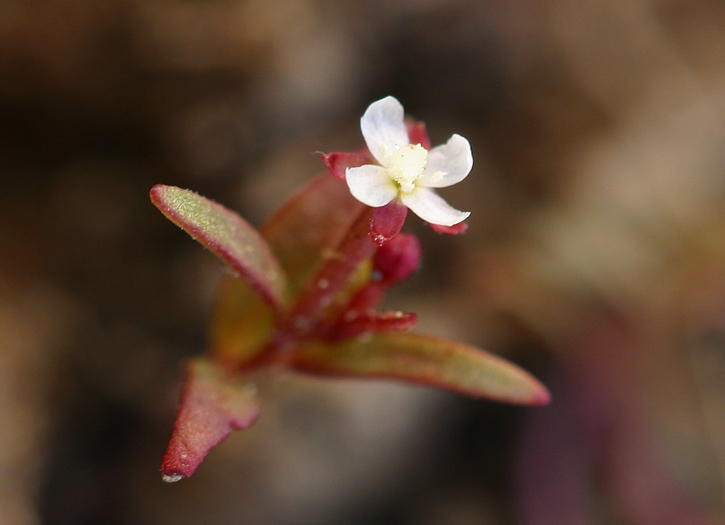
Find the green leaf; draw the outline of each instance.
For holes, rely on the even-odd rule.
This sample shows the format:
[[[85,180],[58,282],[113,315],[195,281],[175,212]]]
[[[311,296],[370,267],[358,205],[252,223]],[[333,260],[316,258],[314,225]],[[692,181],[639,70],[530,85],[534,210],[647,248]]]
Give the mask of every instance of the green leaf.
[[[312,180],[288,200],[261,228],[261,233],[276,255],[287,277],[289,297],[293,300],[317,269],[330,258],[342,257],[335,252],[341,241],[364,206],[352,197],[345,183],[334,178],[327,172]],[[210,329],[210,352],[220,360],[241,366],[253,360],[270,336],[274,324],[270,313],[244,282],[226,277],[220,285]]]
[[[255,229],[235,213],[222,206],[191,191],[171,186],[157,185],[151,189],[151,200],[164,215],[217,255],[237,272],[277,311],[281,310],[285,302],[285,277],[280,265],[269,246]]]
[[[255,422],[259,412],[259,407],[254,387],[240,380],[229,377],[225,371],[208,359],[201,358],[192,360],[187,363],[186,377],[173,432],[162,462],[161,471],[164,481],[174,482],[191,476],[211,449],[226,439],[233,430],[241,430],[250,426]]]
[[[239,368],[252,361],[264,348],[269,341],[275,326],[275,320],[272,311],[260,297],[246,282],[231,275],[224,275],[217,290],[214,309],[209,328],[208,345],[209,352],[218,362],[227,363],[230,367]]]
[[[461,343],[419,334],[405,333],[391,333],[337,342],[325,342],[313,341],[302,344],[291,359],[291,365],[298,370],[316,374],[353,377],[390,378],[504,402],[528,405],[539,405],[549,403],[550,396],[546,388],[532,376],[517,366],[497,356]]]

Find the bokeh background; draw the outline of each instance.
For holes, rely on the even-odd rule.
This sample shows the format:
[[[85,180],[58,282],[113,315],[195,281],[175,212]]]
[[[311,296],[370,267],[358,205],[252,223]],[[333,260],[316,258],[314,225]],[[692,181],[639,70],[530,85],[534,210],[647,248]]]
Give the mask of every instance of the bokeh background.
[[[104,0],[0,0],[0,524],[470,525],[717,524],[725,520],[725,4],[717,0]],[[456,132],[468,137],[474,147],[475,169],[466,181],[442,193],[454,207],[473,211],[466,236],[439,236],[411,216],[406,228],[419,234],[425,255],[421,270],[387,299],[389,306],[419,313],[419,330],[465,341],[505,356],[533,372],[551,388],[555,401],[547,408],[519,408],[391,383],[279,376],[260,386],[264,400],[260,422],[216,448],[191,479],[167,486],[157,470],[172,427],[183,359],[204,351],[205,325],[222,266],[151,207],[147,191],[157,182],[192,188],[260,224],[295,188],[323,169],[317,151],[347,151],[362,144],[357,120],[369,103],[390,93],[400,99],[409,114],[426,122],[434,145]]]

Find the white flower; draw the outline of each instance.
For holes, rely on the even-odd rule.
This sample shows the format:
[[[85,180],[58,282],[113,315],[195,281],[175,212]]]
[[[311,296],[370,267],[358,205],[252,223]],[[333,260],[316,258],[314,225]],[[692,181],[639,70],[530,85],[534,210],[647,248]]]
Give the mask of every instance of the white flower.
[[[432,189],[450,186],[463,180],[470,172],[473,162],[470,144],[464,137],[455,134],[444,144],[428,150],[419,144],[411,144],[404,120],[404,110],[399,101],[390,95],[371,104],[361,118],[361,130],[367,146],[379,165],[366,165],[346,169],[346,181],[353,196],[368,206],[379,207],[386,205],[396,198],[426,222],[437,225],[452,226],[465,220],[470,214],[451,207]]]

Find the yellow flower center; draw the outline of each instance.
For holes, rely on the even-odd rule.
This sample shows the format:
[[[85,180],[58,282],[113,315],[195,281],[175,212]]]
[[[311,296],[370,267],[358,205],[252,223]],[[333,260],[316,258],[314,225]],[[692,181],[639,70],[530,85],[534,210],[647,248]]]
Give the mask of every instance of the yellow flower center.
[[[390,160],[388,164],[385,168],[389,177],[397,183],[403,193],[411,193],[415,188],[415,183],[423,174],[426,168],[428,151],[419,144],[411,144],[394,149],[389,156]]]

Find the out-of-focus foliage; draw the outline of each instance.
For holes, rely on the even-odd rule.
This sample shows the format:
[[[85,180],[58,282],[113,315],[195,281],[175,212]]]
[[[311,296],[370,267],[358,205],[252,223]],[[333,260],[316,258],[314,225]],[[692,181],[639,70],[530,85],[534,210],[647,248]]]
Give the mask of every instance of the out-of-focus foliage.
[[[725,10],[718,0],[537,1],[407,0],[397,2],[256,0],[158,1],[6,1],[0,4],[0,156],[4,183],[0,203],[0,518],[3,523],[329,523],[494,524],[556,522],[694,523],[723,518],[725,415],[723,322],[725,295],[725,207],[723,201],[725,119]],[[397,307],[418,313],[420,329],[494,350],[548,377],[556,402],[536,414],[404,387],[292,378],[263,386],[275,401],[254,428],[226,442],[185,485],[165,486],[155,470],[172,425],[180,358],[198,353],[220,266],[177,232],[147,202],[147,190],[156,181],[186,187],[232,205],[255,226],[294,189],[324,167],[314,150],[343,151],[359,146],[357,118],[370,100],[394,94],[412,115],[431,124],[436,145],[456,131],[470,139],[477,163],[465,186],[444,194],[472,214],[469,232],[456,240],[420,229],[426,265],[393,299]],[[561,458],[546,464],[531,458]]]

